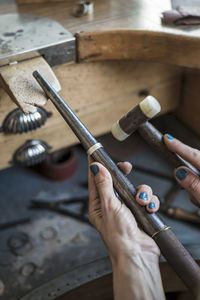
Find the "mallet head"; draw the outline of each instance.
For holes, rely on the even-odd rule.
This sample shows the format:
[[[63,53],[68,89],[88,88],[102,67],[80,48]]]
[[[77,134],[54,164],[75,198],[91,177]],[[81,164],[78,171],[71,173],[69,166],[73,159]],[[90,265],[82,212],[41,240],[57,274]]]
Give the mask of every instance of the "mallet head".
[[[158,101],[152,96],[147,96],[144,100],[139,103],[135,108],[130,111],[124,116],[122,118],[112,125],[112,127],[111,131],[113,135],[117,140],[122,141],[126,139],[129,136],[135,131],[137,130],[139,126],[155,116],[155,115],[159,113],[161,109],[161,107]]]

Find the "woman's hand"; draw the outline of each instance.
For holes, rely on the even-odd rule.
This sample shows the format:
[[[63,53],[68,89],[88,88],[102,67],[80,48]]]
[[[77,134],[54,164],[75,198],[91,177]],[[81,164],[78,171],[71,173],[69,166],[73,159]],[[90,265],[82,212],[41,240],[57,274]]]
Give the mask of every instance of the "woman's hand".
[[[153,239],[151,238],[138,228],[135,218],[129,209],[123,204],[119,200],[114,193],[112,179],[110,174],[104,166],[99,163],[93,163],[89,157],[89,172],[88,176],[89,186],[89,217],[90,221],[100,233],[107,247],[113,268],[114,288],[115,300],[122,299],[126,300],[143,299],[164,299],[164,295],[161,281],[158,261],[160,252]],[[149,212],[153,212],[159,209],[159,200],[153,193],[150,187],[146,185],[142,185],[138,187],[136,199],[139,204],[146,207]],[[124,173],[129,173],[132,167],[128,162],[117,164]]]
[[[142,250],[140,248],[142,245],[144,251],[152,251],[154,254],[159,255],[159,251],[154,241],[141,231],[138,227],[135,218],[131,212],[116,196],[113,189],[113,185],[111,175],[103,165],[97,162],[90,164],[90,170],[88,175],[89,189],[89,197],[90,201],[89,210],[89,217],[90,221],[100,233],[108,249],[111,259],[117,259],[122,254],[133,255],[137,252]],[[138,187],[136,199],[139,204],[146,207],[149,212],[156,212],[159,208],[159,200],[152,192],[151,188],[145,184]],[[130,173],[132,167],[129,162],[118,163],[119,168],[126,174]]]
[[[183,166],[178,168],[174,170],[174,174],[176,179],[183,188],[187,190],[190,194],[190,199],[192,203],[200,207],[200,177],[194,173],[189,169],[188,168]],[[184,144],[177,139],[176,139],[172,136],[168,134],[167,133],[164,137],[164,141],[167,146],[169,150],[178,154],[184,159],[191,163],[191,164],[199,170],[200,170],[200,151]]]

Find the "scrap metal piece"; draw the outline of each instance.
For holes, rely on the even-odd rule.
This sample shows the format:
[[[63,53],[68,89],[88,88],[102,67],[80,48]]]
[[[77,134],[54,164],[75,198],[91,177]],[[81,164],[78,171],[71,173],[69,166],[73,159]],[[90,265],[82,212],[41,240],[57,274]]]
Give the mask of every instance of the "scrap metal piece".
[[[44,108],[40,107],[37,107],[36,112],[25,114],[19,109],[20,108],[15,109],[8,114],[4,120],[1,129],[0,127],[0,131],[6,133],[21,134],[30,131],[35,130],[45,124],[46,120],[53,114],[49,112],[47,112]]]
[[[76,4],[75,5],[73,9],[73,15],[76,17],[80,17],[84,15],[89,15],[93,14],[94,8],[93,2],[89,1],[82,1]]]
[[[0,67],[8,64],[12,64],[20,61],[42,55],[51,66],[69,62],[75,61],[75,38],[73,35],[57,22],[51,19],[27,14],[5,14],[0,16]]]

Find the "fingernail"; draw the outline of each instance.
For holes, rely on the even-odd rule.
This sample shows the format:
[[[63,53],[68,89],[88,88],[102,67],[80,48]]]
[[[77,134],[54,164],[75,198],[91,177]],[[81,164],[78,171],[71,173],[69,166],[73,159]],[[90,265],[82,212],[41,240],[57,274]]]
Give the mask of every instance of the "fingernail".
[[[175,139],[174,138],[172,135],[168,134],[166,134],[166,137],[171,140]]]
[[[186,177],[187,175],[187,171],[186,173],[185,169],[181,168],[177,170],[176,173],[176,177],[180,180],[184,180]]]
[[[155,207],[155,203],[154,202],[150,202],[148,206],[150,209],[154,209]]]
[[[139,198],[143,200],[147,201],[148,197],[147,193],[146,192],[142,192],[141,194],[140,192]]]
[[[120,198],[119,194],[115,191],[114,192],[115,194],[118,199],[120,199]]]
[[[92,165],[91,164],[90,169],[94,176],[99,172],[99,167],[96,165]]]

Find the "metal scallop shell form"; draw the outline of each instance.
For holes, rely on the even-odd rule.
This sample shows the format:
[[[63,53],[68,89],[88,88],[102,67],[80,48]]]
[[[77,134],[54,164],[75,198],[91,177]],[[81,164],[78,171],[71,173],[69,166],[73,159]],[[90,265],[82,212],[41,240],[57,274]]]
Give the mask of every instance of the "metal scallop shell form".
[[[51,116],[51,113],[46,111],[45,109],[41,107],[37,107],[37,111],[33,113],[25,114],[18,108],[10,112],[6,117],[3,122],[3,124],[0,130],[6,133],[20,134],[25,133],[29,131],[35,130],[45,124],[47,118]]]
[[[46,159],[48,154],[48,150],[50,149],[50,146],[46,143],[44,141],[38,140],[29,140],[22,145],[22,146],[17,149],[13,156],[13,164],[22,166],[26,167],[33,166],[40,163]]]

